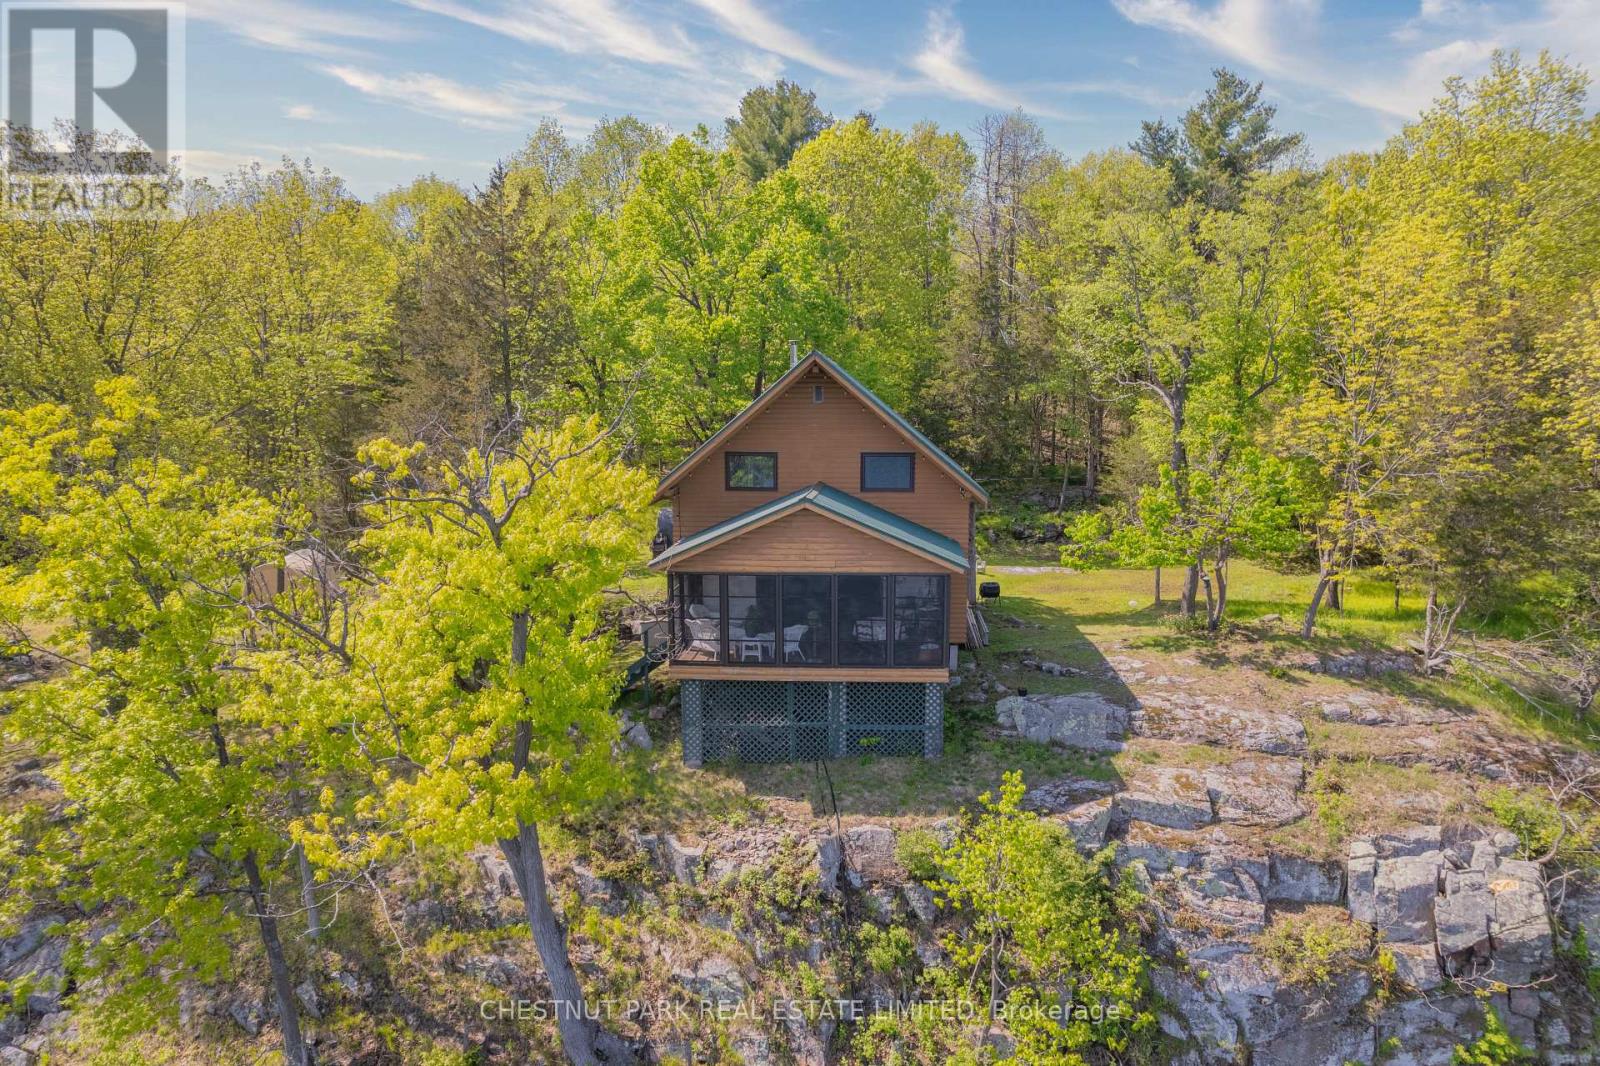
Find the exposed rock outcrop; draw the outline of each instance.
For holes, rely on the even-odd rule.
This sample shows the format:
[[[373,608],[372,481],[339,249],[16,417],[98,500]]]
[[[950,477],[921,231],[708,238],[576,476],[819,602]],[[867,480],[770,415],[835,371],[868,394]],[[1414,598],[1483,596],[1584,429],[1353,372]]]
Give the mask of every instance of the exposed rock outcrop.
[[[1236,748],[1268,754],[1303,756],[1309,746],[1305,729],[1298,717],[1237,706],[1193,693],[1174,692],[1157,695],[1143,694],[1131,717],[1131,729],[1134,734],[1158,739]]]
[[[996,704],[996,719],[1001,728],[1031,741],[1090,751],[1114,752],[1122,750],[1128,726],[1128,710],[1099,694],[1090,692],[1071,695],[1041,696],[1007,696]]]

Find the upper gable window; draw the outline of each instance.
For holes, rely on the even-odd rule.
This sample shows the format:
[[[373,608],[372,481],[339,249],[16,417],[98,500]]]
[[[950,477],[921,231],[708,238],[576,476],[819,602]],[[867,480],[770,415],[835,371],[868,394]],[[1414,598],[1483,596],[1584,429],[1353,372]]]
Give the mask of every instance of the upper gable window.
[[[914,487],[914,453],[861,453],[861,491],[912,491]]]
[[[726,489],[733,490],[769,491],[776,489],[778,455],[774,452],[728,452],[725,457]]]

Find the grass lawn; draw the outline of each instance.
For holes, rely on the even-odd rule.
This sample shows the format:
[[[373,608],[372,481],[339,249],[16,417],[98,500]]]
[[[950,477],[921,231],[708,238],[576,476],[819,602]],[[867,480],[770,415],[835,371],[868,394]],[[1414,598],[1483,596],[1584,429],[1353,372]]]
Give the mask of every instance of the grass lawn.
[[[1373,698],[1445,708],[1483,726],[1527,740],[1593,745],[1590,726],[1572,719],[1540,715],[1501,684],[1471,676],[1427,677],[1399,674],[1346,680],[1306,671],[1311,656],[1406,647],[1423,624],[1423,600],[1416,593],[1403,592],[1397,607],[1392,583],[1357,576],[1348,582],[1342,611],[1322,610],[1313,639],[1301,639],[1298,625],[1315,584],[1315,575],[1282,573],[1248,562],[1232,565],[1228,631],[1214,637],[1179,627],[1175,598],[1182,571],[1164,573],[1164,603],[1155,606],[1153,571],[1003,573],[988,575],[1002,584],[1002,596],[988,611],[991,646],[963,653],[964,673],[946,697],[946,755],[937,761],[872,757],[839,760],[826,764],[682,767],[675,715],[651,724],[658,746],[644,757],[642,802],[632,809],[639,821],[693,833],[776,818],[808,821],[823,818],[923,821],[958,814],[1015,768],[1031,783],[1071,775],[1114,781],[1156,764],[1208,767],[1240,754],[1232,749],[1130,738],[1126,752],[1110,757],[1054,749],[999,734],[995,725],[996,684],[1039,695],[1094,690],[1128,706],[1148,692],[1189,691],[1225,703],[1298,716],[1305,722],[1311,746],[1307,770],[1326,767],[1306,784],[1312,816],[1282,831],[1312,853],[1330,852],[1347,833],[1372,831],[1391,822],[1481,814],[1476,783],[1453,773],[1394,765],[1395,732],[1325,721],[1314,709],[1319,701],[1362,692]],[[1066,667],[1058,676],[1024,664],[1030,659]],[[1447,754],[1458,739],[1446,730],[1437,741]],[[1368,803],[1375,796],[1391,797],[1394,803]]]
[[[1162,575],[1163,605],[1154,607],[1154,570],[1115,570],[1075,573],[1010,573],[987,575],[1003,585],[999,611],[1046,625],[1065,620],[1080,630],[1129,636],[1154,636],[1172,632],[1162,621],[1175,615],[1183,577],[1182,570],[1168,569]],[[1319,612],[1318,637],[1359,640],[1398,647],[1421,627],[1425,600],[1417,593],[1402,593],[1397,611],[1393,584],[1359,576],[1347,582],[1344,610]],[[1228,617],[1235,622],[1248,622],[1275,613],[1282,617],[1281,629],[1295,633],[1317,582],[1314,574],[1283,574],[1244,560],[1230,565]]]

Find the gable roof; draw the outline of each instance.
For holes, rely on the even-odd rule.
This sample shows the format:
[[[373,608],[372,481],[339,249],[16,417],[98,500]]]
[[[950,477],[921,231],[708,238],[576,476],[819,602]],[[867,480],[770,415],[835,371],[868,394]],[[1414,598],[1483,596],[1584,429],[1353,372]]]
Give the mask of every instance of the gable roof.
[[[800,510],[809,510],[883,540],[942,565],[965,571],[969,562],[960,544],[951,538],[830,486],[818,483],[778,498],[704,529],[666,549],[648,564],[656,570]]]
[[[814,348],[767,389],[681,462],[660,481],[654,500],[665,498],[672,487],[709,456],[729,437],[763,410],[798,378],[814,366],[819,366],[861,401],[874,410],[928,458],[947,472],[986,505],[989,501],[988,495],[973,477],[930,440],[833,360]]]

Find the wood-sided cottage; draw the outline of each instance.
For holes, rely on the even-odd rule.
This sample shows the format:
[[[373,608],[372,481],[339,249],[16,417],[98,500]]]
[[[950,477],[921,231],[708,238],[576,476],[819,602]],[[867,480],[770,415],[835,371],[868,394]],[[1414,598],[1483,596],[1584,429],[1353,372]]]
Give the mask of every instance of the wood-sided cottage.
[[[989,497],[971,475],[831,359],[813,350],[661,480],[655,499],[673,505],[672,541],[649,564],[668,578],[671,635],[668,673],[681,684],[685,762],[809,760],[867,753],[935,757],[942,752],[943,696],[959,647],[977,640],[975,518]]]

